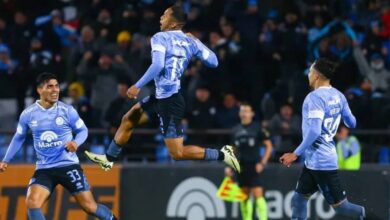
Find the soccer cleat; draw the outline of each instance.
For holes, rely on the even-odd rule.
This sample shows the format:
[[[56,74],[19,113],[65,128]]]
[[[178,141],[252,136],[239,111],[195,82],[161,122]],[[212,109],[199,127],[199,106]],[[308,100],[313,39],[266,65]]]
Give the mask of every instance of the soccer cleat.
[[[241,172],[240,165],[236,157],[232,146],[228,145],[226,145],[222,147],[221,151],[224,155],[224,162],[231,167],[236,171],[239,173]]]
[[[112,169],[114,163],[109,161],[108,160],[106,156],[107,155],[102,155],[93,153],[86,151],[85,152],[85,153],[88,159],[95,163],[97,163],[104,171],[108,171]]]

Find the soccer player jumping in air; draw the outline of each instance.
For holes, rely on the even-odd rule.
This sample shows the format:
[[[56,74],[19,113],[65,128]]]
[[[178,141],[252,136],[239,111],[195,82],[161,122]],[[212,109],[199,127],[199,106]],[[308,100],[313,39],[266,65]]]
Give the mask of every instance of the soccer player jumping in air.
[[[184,115],[185,107],[184,99],[179,92],[180,86],[180,79],[193,56],[201,60],[206,66],[214,68],[219,64],[216,55],[196,38],[189,33],[182,33],[182,29],[186,21],[186,16],[181,7],[177,6],[172,6],[165,10],[164,14],[160,17],[161,31],[157,33],[151,38],[152,56],[152,64],[140,80],[127,91],[129,98],[137,98],[141,88],[149,82],[154,79],[156,87],[156,93],[144,99],[135,105],[123,116],[121,124],[105,155],[99,155],[86,151],[87,157],[94,162],[99,164],[104,170],[108,170],[112,168],[114,159],[120,154],[122,146],[128,142],[131,136],[134,127],[147,121],[152,111],[157,112],[160,122],[160,130],[164,136],[164,140],[167,147],[172,158],[176,160],[221,160],[239,172],[240,172],[240,166],[231,146],[227,145],[223,146],[221,150],[207,148],[207,149],[195,145],[183,146],[183,130],[181,125],[181,121]]]
[[[307,204],[308,200],[312,194],[319,190],[323,195],[328,203],[333,207],[338,215],[349,217],[355,219],[362,219],[366,216],[364,207],[349,202],[339,176],[337,154],[335,144],[333,139],[337,131],[341,118],[345,125],[351,128],[356,127],[356,120],[351,112],[346,99],[344,95],[336,89],[331,86],[330,81],[334,74],[335,64],[324,58],[320,58],[312,65],[308,76],[310,87],[314,90],[307,95],[304,101],[302,109],[302,119],[303,141],[293,153],[286,153],[280,158],[280,162],[288,167],[301,155],[305,152],[305,164],[298,181],[292,201],[292,220],[302,220],[307,219]]]
[[[26,205],[28,209],[28,216],[30,220],[45,220],[41,208],[48,199],[58,183],[69,191],[85,212],[102,220],[112,220],[116,219],[109,209],[104,205],[96,203],[90,190],[89,184],[80,166],[76,151],[78,147],[87,139],[88,134],[88,130],[83,121],[74,108],[59,101],[58,102],[60,89],[57,78],[54,74],[44,73],[38,76],[37,83],[38,83],[37,90],[41,98],[21,113],[16,132],[12,140],[4,158],[0,164],[0,172],[6,171],[8,164],[21,147],[26,137],[28,128],[32,132],[34,147],[37,155],[36,170],[29,183],[26,200]],[[76,134],[73,138],[72,132]]]

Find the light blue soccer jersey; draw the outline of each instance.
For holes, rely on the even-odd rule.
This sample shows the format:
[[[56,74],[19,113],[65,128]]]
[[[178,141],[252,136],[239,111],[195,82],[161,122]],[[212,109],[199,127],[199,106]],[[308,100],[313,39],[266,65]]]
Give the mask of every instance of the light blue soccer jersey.
[[[322,124],[320,136],[314,141],[314,143],[305,150],[305,164],[307,168],[314,170],[335,170],[338,168],[336,147],[333,139],[336,133],[341,120],[342,119],[346,122],[347,126],[352,119],[355,120],[351,112],[345,97],[343,94],[333,87],[320,87],[307,95],[304,101],[302,111],[302,118],[303,116],[302,127],[304,138],[310,128],[309,119],[322,119]]]
[[[158,51],[165,54],[165,64],[162,70],[154,79],[156,87],[156,98],[160,99],[169,97],[179,91],[180,87],[180,79],[187,67],[192,57],[194,56],[203,61],[207,61],[212,52],[201,43],[200,41],[188,36],[181,31],[165,31],[163,32],[159,32],[152,37],[151,42],[152,51]]]
[[[37,101],[22,112],[13,141],[12,141],[5,157],[4,161],[9,162],[22,144],[29,129],[30,129],[32,133],[34,146],[37,157],[36,168],[40,169],[65,166],[80,163],[76,154],[65,150],[65,143],[73,140],[73,136],[72,132],[79,133],[83,133],[82,137],[78,140],[74,140],[80,146],[85,140],[87,136],[87,129],[83,121],[79,116],[76,110],[71,106],[59,101],[52,107],[48,109],[43,108]]]

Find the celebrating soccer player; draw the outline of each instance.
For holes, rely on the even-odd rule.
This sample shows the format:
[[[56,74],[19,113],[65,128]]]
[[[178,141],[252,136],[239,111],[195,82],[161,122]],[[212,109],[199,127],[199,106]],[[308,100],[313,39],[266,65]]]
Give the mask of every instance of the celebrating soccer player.
[[[307,95],[304,101],[302,109],[302,119],[303,140],[293,153],[286,153],[280,158],[280,162],[289,167],[294,160],[305,152],[305,164],[298,181],[292,201],[292,219],[297,219],[302,220],[307,218],[307,206],[308,200],[312,194],[319,190],[323,195],[328,203],[334,208],[337,214],[355,219],[362,219],[366,216],[364,207],[351,203],[347,199],[346,192],[342,186],[338,171],[336,147],[333,139],[337,131],[341,118],[347,127],[354,128],[356,125],[356,120],[351,112],[345,97],[341,92],[331,86],[330,81],[334,74],[335,64],[324,58],[320,58],[312,65],[308,76],[310,87],[314,90]]]
[[[131,136],[134,127],[147,121],[153,110],[157,113],[160,121],[160,130],[164,136],[164,140],[173,159],[178,160],[219,160],[223,161],[240,173],[240,166],[234,154],[232,147],[228,145],[223,146],[220,151],[215,149],[208,148],[206,149],[195,145],[183,146],[183,129],[181,125],[181,121],[184,115],[185,107],[184,99],[179,92],[180,88],[180,79],[191,59],[194,56],[201,60],[206,66],[215,68],[219,64],[216,55],[196,38],[189,33],[182,33],[182,29],[186,21],[186,16],[181,7],[177,6],[172,6],[165,10],[164,14],[160,17],[161,31],[154,35],[151,40],[152,54],[152,64],[140,80],[134,85],[130,87],[127,93],[130,98],[137,98],[141,88],[154,78],[156,89],[155,94],[144,99],[131,108],[123,117],[121,124],[105,155],[99,155],[86,151],[87,157],[94,162],[99,164],[104,170],[108,170],[112,168],[114,159],[120,154],[122,146],[128,142]]]
[[[85,212],[102,220],[111,220],[116,219],[106,206],[96,203],[90,190],[89,184],[79,164],[79,160],[76,154],[77,149],[87,138],[88,134],[88,130],[83,121],[74,108],[58,100],[60,91],[56,75],[49,73],[43,73],[37,77],[37,90],[41,98],[21,113],[16,132],[12,140],[4,158],[0,164],[0,172],[6,171],[8,164],[21,147],[26,137],[28,128],[32,133],[34,144],[34,148],[37,154],[36,170],[29,184],[27,194],[26,203],[28,210],[28,216],[30,220],[45,220],[41,208],[57,185],[59,184],[66,188],[74,197],[78,202]],[[73,138],[72,132],[76,134]]]

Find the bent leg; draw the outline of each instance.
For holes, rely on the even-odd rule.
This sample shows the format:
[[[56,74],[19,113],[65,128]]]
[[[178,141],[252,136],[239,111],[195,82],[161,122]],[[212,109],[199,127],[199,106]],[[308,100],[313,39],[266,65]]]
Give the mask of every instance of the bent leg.
[[[140,103],[136,103],[122,118],[121,123],[115,135],[114,139],[115,141],[118,145],[122,145],[126,144],[129,140],[132,134],[134,127],[140,124],[146,123],[148,121],[148,117],[147,115],[142,108]]]
[[[50,191],[42,185],[34,184],[28,188],[28,190],[26,198],[26,205],[28,209],[28,216],[30,220],[44,220],[45,218],[42,212],[41,208],[43,205],[48,199],[50,195]]]
[[[143,110],[140,103],[136,103],[122,118],[122,120],[120,125],[115,135],[114,139],[109,146],[109,147],[106,153],[108,160],[112,161],[113,160],[118,157],[121,151],[123,145],[127,143],[131,137],[134,127],[140,124],[146,123],[148,121],[148,117],[147,115]]]
[[[109,208],[104,205],[96,203],[91,192],[92,191],[84,191],[74,195],[74,197],[78,203],[79,203],[83,210],[89,214],[97,217],[101,220],[110,220],[114,218],[114,216],[110,210]]]

